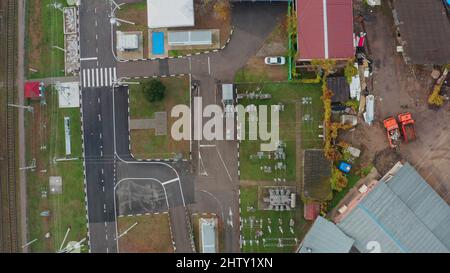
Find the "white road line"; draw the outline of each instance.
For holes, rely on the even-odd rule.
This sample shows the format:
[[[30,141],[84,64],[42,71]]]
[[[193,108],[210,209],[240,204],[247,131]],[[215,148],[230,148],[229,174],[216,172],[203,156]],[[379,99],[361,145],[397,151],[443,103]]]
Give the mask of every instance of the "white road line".
[[[108,79],[108,68],[104,68],[105,80],[105,85],[109,86],[111,85]]]
[[[217,146],[215,145],[199,145],[200,148],[214,148]]]
[[[100,86],[103,87],[104,86],[103,75],[103,69],[100,69]]]
[[[83,87],[86,88],[86,70],[83,70],[82,78],[83,80]]]
[[[208,55],[208,72],[210,76],[211,74],[211,65],[210,58]]]
[[[93,69],[91,69],[92,75],[92,85],[91,83],[90,87],[95,87],[95,70]]]
[[[216,148],[217,152],[221,161],[222,161],[222,165],[223,164],[229,178],[232,183],[232,178],[226,165],[222,157],[220,152],[216,146]]]
[[[85,61],[98,60],[98,57],[88,57],[84,58],[80,58],[80,61]]]
[[[176,178],[162,183],[160,184],[164,185],[175,182],[179,181],[179,178]]]
[[[113,78],[115,82],[117,78],[116,73],[116,69],[114,66],[113,70],[113,74],[114,78]]]

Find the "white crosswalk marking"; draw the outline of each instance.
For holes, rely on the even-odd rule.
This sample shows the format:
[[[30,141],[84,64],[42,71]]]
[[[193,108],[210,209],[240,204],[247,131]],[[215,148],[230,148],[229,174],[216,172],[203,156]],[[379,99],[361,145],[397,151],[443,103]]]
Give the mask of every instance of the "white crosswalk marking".
[[[83,88],[102,87],[111,87],[117,78],[117,74],[115,66],[114,68],[109,67],[107,68],[97,68],[83,69],[81,73],[81,85]]]

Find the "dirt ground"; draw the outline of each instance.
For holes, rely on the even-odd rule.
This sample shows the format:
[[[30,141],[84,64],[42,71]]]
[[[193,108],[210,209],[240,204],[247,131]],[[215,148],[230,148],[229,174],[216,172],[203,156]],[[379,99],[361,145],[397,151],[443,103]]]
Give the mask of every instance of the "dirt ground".
[[[119,249],[121,253],[171,253],[174,251],[170,232],[169,219],[168,214],[156,214],[152,215],[134,216],[127,216],[118,218],[118,230],[119,236],[136,223],[138,224],[135,226],[119,239]]]
[[[372,87],[369,83],[369,91],[374,94],[376,99],[375,110],[376,120],[373,126],[368,126],[361,119],[356,131],[343,133],[341,137],[353,145],[363,149],[362,162],[374,162],[381,175],[399,159],[409,161],[428,182],[446,201],[450,202],[450,150],[450,107],[448,102],[439,110],[428,109],[427,98],[433,86],[433,81],[430,75],[432,67],[424,67],[410,66],[405,64],[401,55],[395,52],[395,40],[392,15],[387,5],[375,11],[365,22],[369,45],[374,63],[374,70]],[[415,142],[401,145],[397,151],[391,150],[388,146],[386,135],[382,122],[386,117],[393,116],[406,111],[411,112],[416,122],[416,133],[418,138]]]

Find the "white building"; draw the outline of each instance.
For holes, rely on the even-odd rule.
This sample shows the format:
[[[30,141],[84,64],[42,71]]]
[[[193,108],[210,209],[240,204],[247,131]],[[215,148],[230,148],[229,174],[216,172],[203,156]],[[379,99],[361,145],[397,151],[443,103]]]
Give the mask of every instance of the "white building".
[[[194,6],[193,0],[147,0],[147,8],[148,28],[160,28],[183,27],[190,27],[195,25]]]

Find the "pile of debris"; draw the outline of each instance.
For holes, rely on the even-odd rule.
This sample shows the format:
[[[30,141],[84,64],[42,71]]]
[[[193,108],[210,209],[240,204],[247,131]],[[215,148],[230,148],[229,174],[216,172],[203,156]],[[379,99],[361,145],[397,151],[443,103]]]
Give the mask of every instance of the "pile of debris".
[[[80,71],[80,65],[79,61],[80,57],[79,53],[78,36],[78,24],[77,11],[75,7],[67,7],[63,9],[64,25],[65,47],[65,71],[66,75],[72,75]]]

